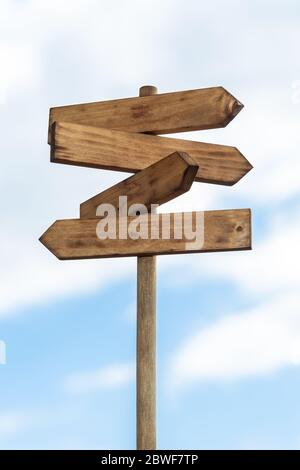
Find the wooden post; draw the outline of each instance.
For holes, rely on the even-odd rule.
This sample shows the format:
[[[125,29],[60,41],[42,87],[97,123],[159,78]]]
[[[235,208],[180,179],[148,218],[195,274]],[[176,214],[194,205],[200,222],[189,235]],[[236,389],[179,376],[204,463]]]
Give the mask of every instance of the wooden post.
[[[150,256],[147,257],[141,256],[137,258],[137,367],[136,371],[137,389],[137,450],[156,450],[156,256]],[[157,93],[157,88],[152,86],[142,86],[139,91],[139,96],[145,96],[152,95]]]

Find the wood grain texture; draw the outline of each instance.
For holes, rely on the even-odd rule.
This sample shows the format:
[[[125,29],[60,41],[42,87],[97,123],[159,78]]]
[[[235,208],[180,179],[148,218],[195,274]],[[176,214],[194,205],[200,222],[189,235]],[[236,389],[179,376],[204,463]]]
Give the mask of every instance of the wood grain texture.
[[[136,371],[137,397],[137,450],[152,450],[156,449],[156,257],[152,256],[144,257],[139,255],[137,263],[137,367]]]
[[[149,211],[151,204],[161,205],[188,191],[190,188],[198,170],[198,166],[194,162],[186,153],[175,152],[168,156],[139,172],[84,202],[80,206],[80,218],[95,218],[98,205],[107,203],[111,204],[119,210],[119,196],[127,196],[127,206],[134,204],[144,204]]]
[[[167,155],[177,151],[188,153],[199,167],[196,177],[196,181],[227,185],[233,185],[253,167],[240,152],[234,147],[163,137],[117,131],[101,128],[89,127],[84,125],[61,122],[53,123],[52,132],[51,161],[60,163],[131,172],[142,170],[163,158]]]
[[[150,85],[145,85],[141,87],[140,86],[139,93],[139,97],[149,96],[153,95],[157,95],[158,94],[158,90],[157,87]]]
[[[138,450],[156,450],[156,269],[157,265],[155,256],[137,256],[137,326],[136,349],[136,444]],[[157,94],[158,90],[153,86],[142,86],[139,90],[139,97],[148,96]],[[197,169],[193,175],[193,180],[197,172]],[[159,161],[155,166],[159,166]]]
[[[238,113],[244,106],[223,87],[212,87],[208,88],[169,93],[90,103],[56,107],[50,109],[49,124],[49,131],[54,121],[63,121],[132,132],[137,132],[159,134],[174,133],[178,132],[217,128],[226,126]]]
[[[40,240],[56,257],[62,260],[115,257],[188,253],[243,250],[251,249],[251,217],[249,209],[240,209],[238,210],[212,211],[204,212],[204,242],[202,247],[195,246],[187,248],[188,238],[184,236],[180,239],[175,239],[175,232],[179,225],[177,217],[173,214],[169,214],[171,224],[170,239],[162,239],[160,231],[158,235],[160,239],[110,239],[100,240],[96,234],[97,223],[102,219],[80,219],[58,220],[43,234]],[[136,217],[119,218],[116,229],[117,238],[121,231],[126,232],[128,226]],[[150,234],[151,227],[150,221],[145,222],[147,216],[140,216],[140,220],[145,227],[147,226]],[[195,228],[196,213],[194,212],[190,215],[193,219],[193,228]],[[167,217],[162,214],[158,214],[159,223],[162,227],[162,217]]]

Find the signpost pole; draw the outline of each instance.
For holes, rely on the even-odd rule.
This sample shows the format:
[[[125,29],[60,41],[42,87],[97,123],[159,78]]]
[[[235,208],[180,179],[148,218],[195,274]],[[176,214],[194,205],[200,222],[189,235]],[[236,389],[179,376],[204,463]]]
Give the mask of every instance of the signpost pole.
[[[156,256],[139,256],[137,259],[137,352],[136,373],[137,393],[136,402],[137,424],[137,450],[156,450]],[[142,86],[139,91],[139,96],[149,96],[157,93],[156,87],[150,86]]]

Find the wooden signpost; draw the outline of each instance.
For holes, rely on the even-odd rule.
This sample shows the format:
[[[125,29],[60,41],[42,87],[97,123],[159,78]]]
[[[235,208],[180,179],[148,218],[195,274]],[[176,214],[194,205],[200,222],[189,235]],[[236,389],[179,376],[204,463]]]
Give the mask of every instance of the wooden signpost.
[[[137,274],[137,449],[156,449],[156,255],[169,254],[243,250],[251,249],[251,209],[242,209],[170,214],[156,214],[156,207],[188,191],[194,181],[226,185],[233,185],[253,167],[235,147],[161,137],[155,134],[208,129],[226,126],[244,106],[222,87],[218,87],[157,95],[156,87],[146,86],[140,88],[140,97],[60,107],[50,109],[48,140],[51,146],[51,161],[60,163],[131,172],[136,174],[80,204],[80,219],[59,220],[53,223],[39,239],[57,258],[63,260],[130,256],[137,256],[138,261]]]

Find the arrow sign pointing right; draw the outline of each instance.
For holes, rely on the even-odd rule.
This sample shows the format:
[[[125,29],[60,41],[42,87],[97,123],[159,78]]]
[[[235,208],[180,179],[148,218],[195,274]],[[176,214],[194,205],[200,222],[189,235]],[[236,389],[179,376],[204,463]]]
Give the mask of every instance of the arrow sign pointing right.
[[[152,204],[160,205],[167,202],[188,191],[192,184],[198,170],[198,166],[186,153],[175,152],[143,170],[113,186],[84,202],[80,206],[80,218],[92,218],[96,217],[96,211],[100,204],[110,204],[119,210],[120,198],[126,196],[126,203],[127,207],[137,204],[142,204],[149,212]]]
[[[65,122],[55,122],[52,127],[51,162],[131,172],[137,172],[157,162],[167,155],[177,151],[187,153],[200,168],[196,176],[196,181],[226,185],[233,185],[243,177],[253,167],[246,158],[234,147],[222,145],[203,143],[194,141],[118,131]]]
[[[52,124],[56,121],[63,121],[132,132],[137,132],[157,134],[175,133],[185,131],[199,130],[225,127],[239,112],[243,108],[242,104],[223,87],[212,87],[210,88],[200,89],[138,97],[58,107],[50,109],[49,126],[49,144],[50,142],[50,131]]]

